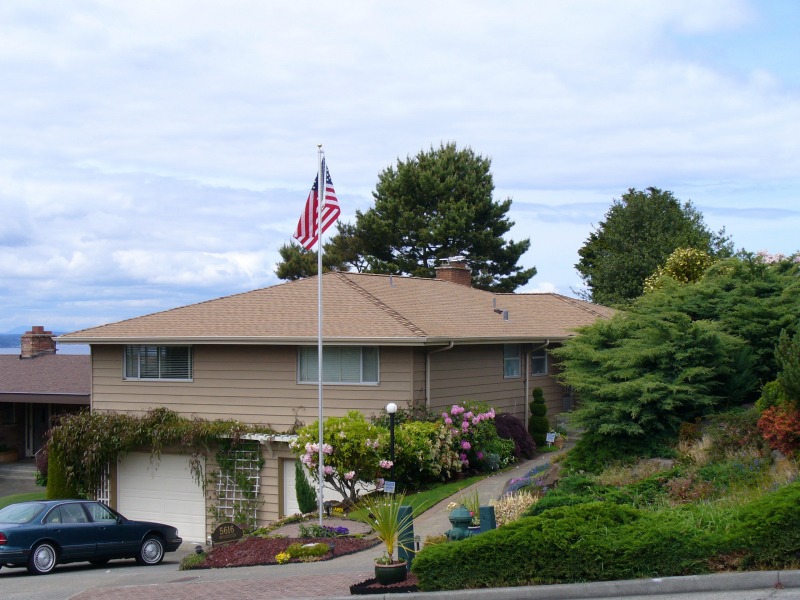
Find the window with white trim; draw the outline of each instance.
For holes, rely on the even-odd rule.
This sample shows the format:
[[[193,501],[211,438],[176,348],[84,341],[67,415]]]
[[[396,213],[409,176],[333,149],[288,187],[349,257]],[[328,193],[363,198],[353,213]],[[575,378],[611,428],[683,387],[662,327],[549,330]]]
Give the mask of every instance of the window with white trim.
[[[364,384],[377,384],[379,380],[379,354],[378,347],[370,346],[324,346],[323,351],[323,383]],[[318,383],[318,348],[314,346],[307,346],[298,348],[298,383]]]
[[[176,380],[187,381],[193,378],[192,349],[188,346],[158,346],[137,345],[125,347],[124,364],[124,378],[128,380]]]
[[[521,352],[521,348],[519,344],[504,344],[503,349],[504,378],[517,378],[521,376],[521,361],[520,356]]]
[[[531,376],[540,376],[547,375],[548,369],[547,353],[545,348],[540,348],[532,351],[531,356]]]

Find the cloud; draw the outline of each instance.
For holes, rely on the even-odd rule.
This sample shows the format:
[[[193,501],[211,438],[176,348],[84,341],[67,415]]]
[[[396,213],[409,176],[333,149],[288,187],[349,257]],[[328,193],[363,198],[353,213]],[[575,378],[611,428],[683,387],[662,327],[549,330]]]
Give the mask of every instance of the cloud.
[[[328,5],[302,0],[292,3],[99,0],[57,4],[12,0],[0,3],[0,63],[4,109],[0,115],[0,291],[0,331],[46,316],[48,328],[86,326],[274,283],[278,248],[289,239],[315,173],[317,144],[323,142],[346,220],[370,206],[377,175],[396,160],[451,140],[491,158],[498,198],[512,197],[513,237],[533,240],[524,264],[540,269],[532,285],[568,293],[576,284],[577,250],[613,200],[630,188],[662,187],[702,208],[710,225],[726,224],[736,240],[786,253],[797,236],[791,229],[800,181],[800,106],[795,69],[787,67],[784,48],[798,47],[786,10],[742,0],[647,2],[512,1],[499,3],[478,0]]]

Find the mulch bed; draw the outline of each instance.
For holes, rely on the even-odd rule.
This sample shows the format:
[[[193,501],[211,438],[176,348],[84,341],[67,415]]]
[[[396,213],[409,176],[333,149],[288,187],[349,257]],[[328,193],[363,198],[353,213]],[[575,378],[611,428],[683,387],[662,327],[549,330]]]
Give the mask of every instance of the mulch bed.
[[[221,568],[277,564],[275,556],[284,551],[293,543],[309,544],[316,543],[333,544],[333,551],[314,559],[317,560],[329,560],[336,557],[361,551],[378,545],[380,541],[376,539],[349,537],[321,538],[272,538],[248,537],[236,543],[214,547],[206,553],[206,559],[195,568]],[[291,562],[304,562],[299,559],[292,559]]]
[[[405,581],[400,582],[388,585],[382,585],[375,579],[369,579],[363,582],[350,586],[351,595],[363,595],[393,593],[408,593],[418,591],[416,574],[409,573]]]

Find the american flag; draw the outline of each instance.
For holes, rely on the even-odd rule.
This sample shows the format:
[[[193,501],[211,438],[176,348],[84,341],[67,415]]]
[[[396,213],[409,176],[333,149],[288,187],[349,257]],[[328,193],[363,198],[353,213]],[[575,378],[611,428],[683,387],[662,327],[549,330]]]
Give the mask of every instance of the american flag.
[[[318,226],[318,183],[319,175],[317,175],[306,202],[305,208],[299,220],[294,236],[304,248],[311,250],[318,241],[320,234]],[[339,217],[340,209],[331,178],[323,158],[322,167],[326,180],[322,213],[322,223],[321,232],[326,231]]]

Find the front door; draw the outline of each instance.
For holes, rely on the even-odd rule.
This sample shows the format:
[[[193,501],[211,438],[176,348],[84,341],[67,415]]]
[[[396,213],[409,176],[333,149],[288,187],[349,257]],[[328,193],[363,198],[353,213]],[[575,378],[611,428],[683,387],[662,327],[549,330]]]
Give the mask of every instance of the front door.
[[[41,449],[45,442],[45,435],[50,426],[50,404],[34,404],[30,403],[26,405],[25,454],[28,457],[33,457]]]

